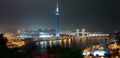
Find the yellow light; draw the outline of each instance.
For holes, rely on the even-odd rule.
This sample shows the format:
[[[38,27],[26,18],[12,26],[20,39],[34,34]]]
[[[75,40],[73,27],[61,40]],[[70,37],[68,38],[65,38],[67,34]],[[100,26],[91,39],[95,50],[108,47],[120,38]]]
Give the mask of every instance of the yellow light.
[[[115,56],[115,58],[120,58],[117,56]]]

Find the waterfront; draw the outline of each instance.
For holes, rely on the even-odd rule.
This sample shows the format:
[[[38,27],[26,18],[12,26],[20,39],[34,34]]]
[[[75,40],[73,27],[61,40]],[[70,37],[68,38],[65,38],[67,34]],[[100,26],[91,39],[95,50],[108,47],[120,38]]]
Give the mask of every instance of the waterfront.
[[[91,47],[93,45],[97,44],[104,45],[105,41],[105,38],[110,38],[108,37],[85,37],[83,38],[69,38],[58,40],[54,40],[44,41],[36,42],[36,45],[40,47],[40,52],[44,52],[45,50],[48,46],[51,47],[54,45],[60,45],[62,47],[67,47],[71,48],[75,49],[73,48],[82,49],[86,47]]]

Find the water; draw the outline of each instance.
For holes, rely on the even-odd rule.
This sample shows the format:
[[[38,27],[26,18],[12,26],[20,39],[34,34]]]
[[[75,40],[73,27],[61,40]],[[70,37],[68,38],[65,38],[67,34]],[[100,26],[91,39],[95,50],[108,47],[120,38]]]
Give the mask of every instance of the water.
[[[105,42],[105,38],[109,38],[107,37],[87,37],[83,38],[71,38],[59,40],[54,40],[44,41],[36,42],[40,47],[40,51],[43,52],[45,51],[45,48],[49,46],[50,47],[52,47],[54,45],[61,45],[59,46],[63,47],[76,48],[81,49],[85,47],[89,47],[95,44],[100,43],[104,43]]]

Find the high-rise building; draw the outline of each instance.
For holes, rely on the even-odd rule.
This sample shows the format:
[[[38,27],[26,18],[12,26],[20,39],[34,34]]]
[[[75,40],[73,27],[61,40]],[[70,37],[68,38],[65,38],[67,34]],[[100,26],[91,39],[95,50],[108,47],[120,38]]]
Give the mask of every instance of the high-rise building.
[[[82,36],[85,36],[85,29],[82,29]]]
[[[77,30],[76,28],[76,36],[79,37],[79,33],[80,33],[78,28]]]
[[[119,44],[120,44],[120,32],[117,32],[115,35],[115,42]]]
[[[60,28],[59,30],[59,14],[60,16],[59,7],[58,0],[56,2],[56,14],[55,12],[56,18],[56,36],[58,37],[60,35],[59,32]]]

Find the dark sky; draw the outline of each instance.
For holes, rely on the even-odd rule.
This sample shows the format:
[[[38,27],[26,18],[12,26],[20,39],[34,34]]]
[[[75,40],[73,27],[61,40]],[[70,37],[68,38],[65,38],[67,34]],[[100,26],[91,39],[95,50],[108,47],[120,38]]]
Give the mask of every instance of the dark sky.
[[[120,5],[119,0],[59,0],[59,6],[61,14],[60,17],[60,28],[63,32],[65,30],[70,31],[75,31],[76,29],[80,29],[84,28],[88,31],[115,31],[120,29]],[[41,28],[45,29],[48,28],[55,28],[56,16],[55,18],[56,1],[57,0],[0,0],[0,31],[6,30],[17,29],[23,28],[27,29],[34,30]]]

